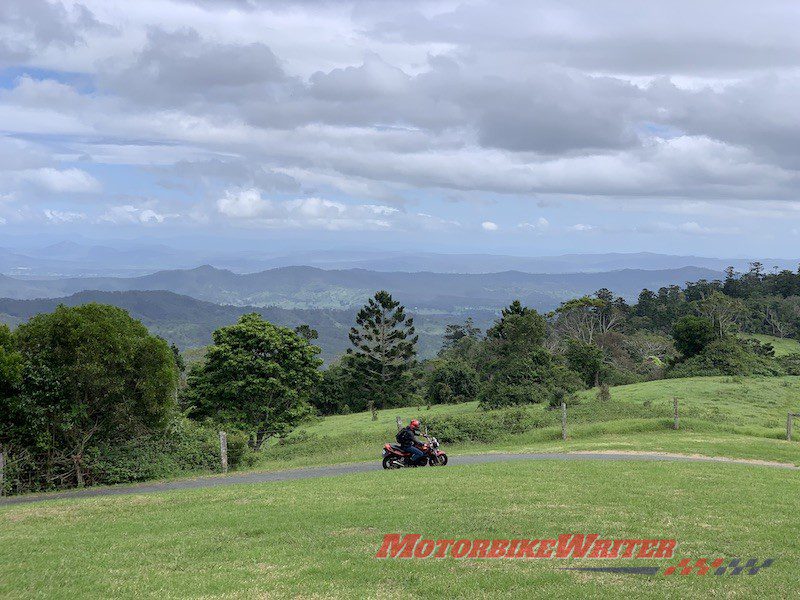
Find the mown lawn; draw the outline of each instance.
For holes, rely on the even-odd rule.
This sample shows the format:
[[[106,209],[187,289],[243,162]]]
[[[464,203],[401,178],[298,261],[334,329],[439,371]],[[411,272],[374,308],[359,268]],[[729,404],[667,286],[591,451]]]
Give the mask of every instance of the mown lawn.
[[[312,480],[133,496],[60,501],[0,508],[0,596],[11,598],[151,598],[548,598],[789,598],[798,595],[797,565],[800,560],[798,473],[771,468],[721,464],[525,461],[520,462],[381,472]],[[598,560],[379,560],[373,557],[384,534],[416,532],[432,538],[546,538],[576,531],[617,538],[675,538],[678,542],[677,558],[776,558],[775,564],[753,576],[653,576],[587,573],[559,570],[565,566],[598,566]],[[613,561],[614,565],[655,564],[642,560]],[[661,571],[676,560],[659,560]]]
[[[618,449],[673,452],[800,463],[800,442],[785,442],[787,411],[800,412],[800,377],[759,378],[751,377],[707,377],[662,380],[611,388],[611,401],[598,401],[596,389],[581,392],[578,403],[568,409],[568,443],[561,442],[560,413],[539,404],[524,409],[542,415],[543,426],[520,434],[503,436],[488,443],[465,443],[446,445],[445,450],[454,454],[467,452],[599,449]],[[406,422],[414,416],[424,421],[431,416],[453,415],[477,412],[477,403],[404,408],[379,411],[377,421],[372,421],[369,413],[328,417],[302,427],[290,436],[289,443],[273,444],[268,448],[256,467],[268,469],[378,459],[383,443],[393,440],[397,415]],[[680,431],[672,431],[673,398],[679,401]],[[800,441],[800,424],[795,428]]]

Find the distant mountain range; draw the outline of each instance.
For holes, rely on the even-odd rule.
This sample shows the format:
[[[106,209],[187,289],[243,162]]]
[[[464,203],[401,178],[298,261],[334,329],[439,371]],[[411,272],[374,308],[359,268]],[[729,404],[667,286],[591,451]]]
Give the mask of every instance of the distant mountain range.
[[[355,321],[355,310],[297,309],[265,307],[219,305],[166,291],[130,291],[120,292],[84,291],[66,297],[31,300],[0,299],[0,322],[15,326],[42,312],[51,312],[60,304],[74,306],[90,302],[109,304],[125,309],[135,318],[143,322],[151,331],[184,349],[211,344],[211,334],[217,328],[234,323],[243,313],[258,312],[266,319],[276,324],[292,328],[306,323],[318,331],[320,337],[314,343],[322,348],[322,357],[328,361],[341,354],[349,347],[348,331]],[[418,348],[421,358],[432,357],[438,351],[446,325],[457,320],[450,314],[415,314],[415,323],[420,336]],[[496,316],[494,311],[476,311],[470,314],[480,328],[485,329]]]
[[[285,267],[247,274],[240,274],[208,266],[193,269],[164,271],[138,277],[73,278],[26,280],[0,276],[0,297],[16,299],[52,298],[71,295],[86,290],[110,291],[163,290],[218,304],[242,306],[273,306],[288,309],[350,309],[360,306],[377,290],[386,289],[412,310],[446,313],[481,310],[495,310],[515,299],[540,310],[550,310],[566,299],[591,293],[604,286],[632,302],[643,288],[656,290],[663,286],[701,279],[714,279],[723,276],[719,271],[696,267],[658,270],[627,269],[593,273],[533,274],[516,271],[481,274],[378,272],[361,269],[327,270],[311,267]]]
[[[256,249],[246,251],[216,252],[174,248],[163,244],[121,243],[95,244],[63,241],[42,247],[0,247],[0,273],[22,278],[121,276],[137,276],[168,269],[188,269],[199,264],[207,264],[238,273],[248,273],[288,266],[310,266],[326,269],[344,270],[355,268],[384,272],[394,272],[491,273],[513,270],[529,273],[585,273],[632,269],[655,270],[676,269],[690,266],[722,271],[729,265],[744,271],[751,259],[712,258],[697,256],[678,256],[645,252],[637,253],[573,254],[557,256],[528,257],[482,254],[449,254],[425,252],[382,252],[358,250],[312,250],[290,254]],[[796,269],[798,260],[762,258],[761,262],[770,270],[774,267]]]

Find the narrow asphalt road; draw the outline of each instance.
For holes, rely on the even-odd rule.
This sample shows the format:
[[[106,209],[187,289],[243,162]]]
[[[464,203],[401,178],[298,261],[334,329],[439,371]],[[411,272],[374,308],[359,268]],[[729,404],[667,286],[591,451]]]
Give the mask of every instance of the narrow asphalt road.
[[[15,496],[0,499],[0,506],[37,502],[56,499],[141,494],[174,490],[183,490],[242,484],[254,484],[334,476],[383,470],[378,460],[372,462],[301,468],[272,472],[255,472],[222,476],[199,477],[158,483],[89,488],[52,493]],[[450,465],[465,465],[520,460],[608,461],[695,462],[710,462],[796,470],[800,468],[792,465],[723,458],[683,456],[652,453],[582,453],[500,453],[465,455],[450,457]]]

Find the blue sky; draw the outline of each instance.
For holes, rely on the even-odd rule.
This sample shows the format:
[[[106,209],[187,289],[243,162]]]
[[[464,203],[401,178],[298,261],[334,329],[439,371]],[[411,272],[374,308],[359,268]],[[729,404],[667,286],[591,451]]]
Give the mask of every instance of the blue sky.
[[[144,0],[135,4],[112,0],[4,0],[0,18],[0,248],[64,239],[158,241],[196,247],[283,249],[357,248],[535,255],[607,251],[795,258],[800,237],[800,101],[800,17],[791,3],[770,0],[753,7],[718,1],[645,3],[569,1],[299,2]]]

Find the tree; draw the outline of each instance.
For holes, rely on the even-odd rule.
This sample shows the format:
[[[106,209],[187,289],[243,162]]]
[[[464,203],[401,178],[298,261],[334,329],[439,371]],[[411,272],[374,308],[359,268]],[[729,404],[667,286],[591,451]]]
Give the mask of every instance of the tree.
[[[547,335],[547,324],[544,318],[533,309],[523,306],[519,300],[514,300],[510,306],[501,310],[501,316],[487,332],[487,341],[492,348],[496,350],[501,348],[505,351],[524,352],[526,348],[542,345]]]
[[[728,334],[733,327],[742,316],[745,310],[744,304],[741,300],[729,297],[716,290],[698,303],[698,310],[700,314],[710,320],[714,326],[717,337],[721,338]]]
[[[353,412],[360,412],[367,409],[371,394],[360,374],[365,366],[356,364],[365,361],[364,357],[353,354],[346,354],[337,361],[329,365],[327,369],[323,372],[321,381],[314,389],[310,397],[311,405],[323,415],[338,414],[347,414]]]
[[[373,420],[377,420],[376,407],[374,397],[378,398],[380,407],[387,407],[392,397],[403,396],[404,376],[415,360],[416,354],[415,346],[418,340],[413,323],[413,319],[405,314],[405,308],[386,291],[378,291],[357,314],[355,327],[351,328],[349,338],[354,348],[347,351],[366,359],[354,363],[372,395],[369,404]]]
[[[306,324],[302,324],[294,328],[295,333],[296,333],[305,339],[310,342],[319,338],[319,334],[317,330],[313,328]]]
[[[592,386],[599,383],[601,370],[603,366],[605,356],[602,350],[594,344],[588,344],[579,340],[571,339],[567,343],[567,347],[565,353],[565,357],[569,368],[578,373],[588,387]]]
[[[474,368],[460,361],[439,360],[435,362],[433,369],[428,374],[426,383],[428,403],[433,404],[457,403],[475,400],[478,391],[479,379],[478,374]]]
[[[318,368],[322,361],[316,357],[321,350],[290,329],[276,326],[262,318],[259,314],[251,313],[242,316],[236,324],[218,329],[213,334],[213,345],[209,347],[204,364],[193,367],[188,379],[188,395],[197,416],[209,417],[236,425],[251,434],[252,445],[257,451],[269,436],[286,433],[306,415],[308,410],[308,396],[321,377]]]
[[[480,337],[481,330],[475,326],[472,317],[468,317],[464,324],[449,324],[446,326],[445,333],[443,337],[442,353],[457,346],[463,339],[476,340]]]
[[[19,395],[26,421],[24,426],[37,450],[46,454],[48,480],[71,480],[81,486],[85,482],[85,455],[91,446],[101,442],[118,443],[139,434],[164,429],[173,412],[178,373],[173,353],[165,341],[150,334],[143,324],[133,319],[123,309],[99,304],[87,304],[75,307],[59,306],[52,314],[40,314],[18,328],[15,336],[24,364]]]
[[[708,319],[704,317],[692,316],[684,316],[675,323],[673,330],[673,337],[675,341],[676,349],[680,352],[687,358],[697,355],[705,349],[716,337],[714,324]]]

